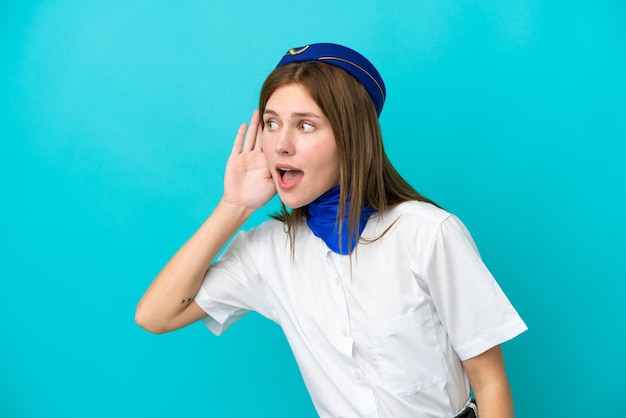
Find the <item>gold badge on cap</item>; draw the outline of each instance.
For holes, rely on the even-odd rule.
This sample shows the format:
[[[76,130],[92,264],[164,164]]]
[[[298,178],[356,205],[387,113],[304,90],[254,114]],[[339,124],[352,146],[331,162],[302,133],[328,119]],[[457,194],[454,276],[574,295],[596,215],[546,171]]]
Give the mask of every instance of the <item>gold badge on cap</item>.
[[[308,49],[309,47],[309,45],[308,45],[298,49],[293,48],[289,49],[289,50],[287,54],[290,55],[298,55],[302,53]]]

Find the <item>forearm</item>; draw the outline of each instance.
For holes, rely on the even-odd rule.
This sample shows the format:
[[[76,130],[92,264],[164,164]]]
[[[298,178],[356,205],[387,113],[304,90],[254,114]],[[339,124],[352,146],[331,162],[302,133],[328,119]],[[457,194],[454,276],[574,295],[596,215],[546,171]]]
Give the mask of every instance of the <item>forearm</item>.
[[[158,275],[147,290],[137,306],[136,315],[136,322],[142,327],[149,331],[157,333],[167,332],[185,325],[185,320],[180,318],[189,306],[200,287],[204,276],[212,261],[228,240],[243,224],[252,212],[252,209],[227,204],[221,201],[210,216],[189,240],[175,254]]]
[[[511,391],[507,380],[503,382],[496,382],[473,388],[475,398],[480,418],[513,418],[514,414]]]
[[[469,379],[476,401],[478,412],[480,418],[513,418],[514,414],[513,409],[512,395],[505,369],[503,356],[500,346],[496,346],[473,358],[467,360],[462,363],[467,372]]]

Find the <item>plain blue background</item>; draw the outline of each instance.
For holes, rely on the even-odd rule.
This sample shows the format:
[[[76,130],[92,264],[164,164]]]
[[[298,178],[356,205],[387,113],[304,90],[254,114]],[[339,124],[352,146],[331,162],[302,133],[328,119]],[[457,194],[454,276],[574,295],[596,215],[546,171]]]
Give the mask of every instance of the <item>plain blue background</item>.
[[[58,1],[4,1],[0,7],[0,201],[0,417],[311,417],[316,416],[292,356],[279,328],[253,313],[219,339],[199,324],[172,334],[154,337],[134,325],[135,303],[161,267],[206,218],[221,194],[223,166],[239,123],[246,121],[255,107],[261,82],[288,48],[315,42],[341,42],[362,52],[376,64],[386,81],[389,96],[381,118],[387,150],[400,172],[421,191],[464,219],[494,274],[531,329],[504,347],[518,417],[624,416],[625,262],[626,3],[619,1],[350,1],[322,0],[298,3],[291,1]],[[252,226],[277,207],[275,201],[249,221]]]

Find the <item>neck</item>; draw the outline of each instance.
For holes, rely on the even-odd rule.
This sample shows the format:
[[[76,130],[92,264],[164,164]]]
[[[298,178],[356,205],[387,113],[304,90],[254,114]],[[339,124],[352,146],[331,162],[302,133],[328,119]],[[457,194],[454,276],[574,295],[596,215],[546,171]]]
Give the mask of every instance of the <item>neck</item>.
[[[358,232],[349,231],[348,225],[349,223],[348,215],[350,211],[349,202],[346,202],[344,213],[338,217],[340,189],[338,186],[320,196],[308,205],[308,212],[307,223],[309,227],[316,236],[322,239],[331,250],[336,253],[345,255],[350,254],[355,247],[370,215],[376,212],[375,210],[367,207],[362,207],[360,213]]]

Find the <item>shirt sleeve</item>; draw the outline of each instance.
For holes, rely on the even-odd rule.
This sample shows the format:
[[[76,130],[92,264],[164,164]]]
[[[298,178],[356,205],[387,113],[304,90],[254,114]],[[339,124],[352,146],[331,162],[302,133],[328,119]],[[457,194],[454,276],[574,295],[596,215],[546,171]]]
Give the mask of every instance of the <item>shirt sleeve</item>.
[[[272,299],[266,285],[259,275],[253,255],[254,251],[250,247],[256,232],[252,229],[250,232],[242,231],[236,235],[217,261],[211,265],[194,300],[209,316],[202,320],[208,328],[216,335],[220,335],[233,324],[250,311],[255,311],[266,317],[275,320]]]
[[[458,218],[450,215],[441,225],[433,241],[425,272],[425,278],[439,316],[455,350],[461,360],[466,360],[482,353],[495,346],[511,339],[526,330],[526,326],[483,262],[468,231]]]

